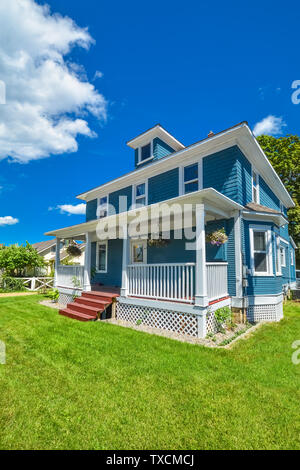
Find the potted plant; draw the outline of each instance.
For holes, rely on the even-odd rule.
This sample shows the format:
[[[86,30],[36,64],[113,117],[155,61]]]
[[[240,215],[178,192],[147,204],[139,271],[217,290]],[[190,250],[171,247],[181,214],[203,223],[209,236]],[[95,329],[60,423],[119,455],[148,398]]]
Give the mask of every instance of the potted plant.
[[[217,247],[222,245],[226,243],[228,241],[228,237],[225,232],[225,230],[226,229],[222,228],[220,229],[219,229],[206,235],[206,241],[212,245]]]

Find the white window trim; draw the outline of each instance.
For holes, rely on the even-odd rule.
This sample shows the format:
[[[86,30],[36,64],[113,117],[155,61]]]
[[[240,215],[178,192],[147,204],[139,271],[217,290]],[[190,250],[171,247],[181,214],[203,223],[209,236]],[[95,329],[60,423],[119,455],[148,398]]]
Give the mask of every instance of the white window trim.
[[[291,266],[294,266],[294,253],[292,249],[291,248],[290,254]]]
[[[281,276],[282,274],[281,265],[281,261],[280,244],[280,237],[278,236],[275,237],[276,249],[276,276]],[[277,271],[277,266],[279,266],[279,271]]]
[[[97,209],[96,213],[97,219],[100,219],[99,209],[100,207],[100,199],[102,199],[106,197],[107,199],[107,217],[108,215],[109,199],[109,194],[105,195],[101,195],[103,196],[97,198]],[[100,217],[103,218],[105,217]]]
[[[108,252],[108,243],[106,239],[105,241],[97,242],[96,247],[96,272],[99,273],[107,273]],[[99,245],[106,245],[106,251],[105,266],[105,270],[100,270],[99,267]]]
[[[259,181],[260,183],[260,177],[258,172],[252,166],[252,201],[255,203],[260,204],[260,186]],[[256,174],[257,180],[256,190],[257,192],[257,201],[254,201],[254,187],[253,176],[254,172]]]
[[[252,225],[249,229],[250,233],[249,232],[250,238],[250,256],[251,264],[252,276],[259,277],[267,277],[274,276],[273,268],[272,247],[272,236],[270,227],[266,226],[261,226],[257,225],[257,226]],[[266,246],[266,250],[267,272],[256,272],[254,264],[254,231],[262,232],[266,232],[267,236],[266,242],[267,242]]]
[[[281,262],[281,269],[282,267],[286,268],[287,266],[286,247],[282,246],[280,246],[280,262],[281,260],[281,250],[283,250],[284,258],[284,263]]]
[[[145,195],[143,196],[139,196],[139,199],[143,197],[145,197],[145,206],[149,205],[148,204],[148,179],[146,180],[144,180],[137,183],[132,186],[132,208],[135,209],[138,203],[138,200],[137,201],[136,198],[136,190],[137,186],[142,185],[140,184],[145,184]]]
[[[153,140],[152,140],[146,144],[145,144],[138,148],[138,161],[137,165],[140,165],[151,160],[153,160],[154,156],[154,151]],[[142,147],[143,147],[149,144],[150,143],[150,157],[146,159],[142,160],[141,159],[141,151]]]
[[[196,161],[183,165],[179,167],[179,195],[184,195],[185,193],[184,188],[185,190],[185,185],[187,182],[184,182],[184,168],[194,165],[198,163],[198,190],[202,190],[203,188],[203,159],[200,159],[200,161]],[[196,181],[196,179],[192,180],[187,183]]]
[[[130,242],[130,263],[133,264],[139,265],[142,264],[147,264],[147,240],[137,239],[132,239]],[[133,245],[138,243],[143,244],[143,254],[144,258],[143,263],[138,262],[134,262],[133,251]]]

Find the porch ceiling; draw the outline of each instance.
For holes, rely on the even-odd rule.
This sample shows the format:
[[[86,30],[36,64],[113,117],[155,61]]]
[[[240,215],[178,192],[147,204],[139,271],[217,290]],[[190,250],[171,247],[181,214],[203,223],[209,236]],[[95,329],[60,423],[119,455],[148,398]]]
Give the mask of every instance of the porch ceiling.
[[[133,209],[123,213],[106,217],[100,221],[99,219],[76,225],[55,230],[45,233],[48,236],[55,236],[59,238],[68,238],[85,239],[85,233],[90,232],[95,232],[99,223],[108,224],[114,220],[117,227],[122,227],[126,221],[127,216],[127,223],[134,219],[140,214],[139,219],[142,221],[150,219],[150,215],[157,213],[159,214],[163,206],[169,206],[176,204],[178,208],[183,209],[186,204],[194,205],[199,204],[204,204],[206,215],[206,219],[209,220],[220,218],[230,218],[233,211],[245,209],[245,208],[212,188],[208,188],[198,191],[177,197],[158,203],[147,206],[141,209]]]

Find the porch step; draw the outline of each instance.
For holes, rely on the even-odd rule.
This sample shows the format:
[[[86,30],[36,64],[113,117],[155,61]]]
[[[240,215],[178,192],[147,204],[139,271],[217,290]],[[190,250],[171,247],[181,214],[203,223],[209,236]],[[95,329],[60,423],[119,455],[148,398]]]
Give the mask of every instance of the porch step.
[[[102,312],[112,303],[113,299],[119,295],[117,292],[105,291],[99,291],[83,292],[81,296],[76,298],[73,302],[68,304],[66,308],[59,311],[60,314],[68,317],[82,321],[87,321],[96,320],[99,314],[99,318]]]
[[[111,302],[110,299],[106,300],[104,300],[101,298],[93,299],[95,298],[89,297],[85,297],[84,296],[76,298],[75,302],[79,304],[87,305],[93,307],[99,307],[99,309],[105,309],[107,305]]]
[[[74,311],[68,308],[63,309],[59,310],[59,314],[67,317],[81,321],[88,321],[95,320],[95,317],[82,313]]]
[[[67,306],[67,308],[73,311],[81,313],[97,318],[97,315],[100,310],[101,312],[101,308],[97,307],[92,307],[74,302],[73,303],[69,303]]]
[[[103,301],[111,302],[114,298],[119,296],[119,293],[116,292],[116,293],[101,291],[90,291],[86,292],[83,292],[81,298],[86,298]]]

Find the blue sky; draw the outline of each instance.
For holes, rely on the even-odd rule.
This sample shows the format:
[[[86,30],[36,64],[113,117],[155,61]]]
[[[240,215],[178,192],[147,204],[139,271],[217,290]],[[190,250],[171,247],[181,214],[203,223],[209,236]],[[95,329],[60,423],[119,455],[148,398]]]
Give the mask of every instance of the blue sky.
[[[179,140],[188,145],[206,136],[210,130],[217,132],[246,119],[251,127],[271,115],[282,119],[280,126],[283,133],[299,133],[300,106],[291,103],[292,82],[300,78],[298,55],[300,7],[296,2],[252,1],[251,8],[244,2],[183,2],[169,1],[135,2],[109,2],[90,0],[50,0],[51,11],[72,18],[79,27],[87,27],[95,42],[87,49],[75,47],[64,58],[67,64],[72,63],[85,67],[86,79],[97,88],[107,102],[106,119],[98,119],[94,114],[82,113],[83,117],[97,137],[77,135],[78,151],[63,152],[44,158],[29,159],[28,163],[19,163],[3,156],[0,162],[0,217],[10,216],[20,220],[16,225],[0,225],[0,243],[22,243],[26,240],[32,243],[48,238],[43,235],[46,231],[84,221],[84,215],[69,215],[57,209],[49,210],[63,204],[79,204],[76,195],[133,169],[133,151],[125,145],[126,141],[159,122]],[[94,78],[96,70],[102,72],[102,78]]]

